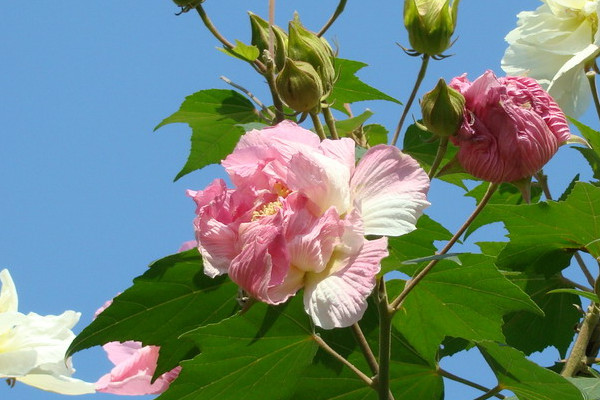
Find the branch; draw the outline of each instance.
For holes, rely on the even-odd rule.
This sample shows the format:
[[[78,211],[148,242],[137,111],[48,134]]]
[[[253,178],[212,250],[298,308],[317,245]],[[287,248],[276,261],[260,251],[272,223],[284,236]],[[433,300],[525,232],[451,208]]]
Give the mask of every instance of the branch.
[[[354,323],[351,327],[354,334],[356,340],[373,374],[378,374],[379,368],[376,358],[371,349],[358,323]]]
[[[325,342],[321,337],[316,334],[311,335],[313,338],[321,348],[331,355],[336,359],[345,365],[356,374],[365,383],[372,388],[374,384],[372,379],[367,376],[355,366],[338,353]]]
[[[449,372],[442,369],[443,368],[438,368],[438,373],[442,376],[454,381],[461,383],[487,393],[491,392],[492,389],[490,389],[476,383],[455,375]],[[504,395],[496,393],[497,394],[493,394],[496,398],[503,399],[507,397]]]
[[[321,37],[330,27],[344,10],[347,0],[340,0],[340,1],[336,9],[330,18],[317,34],[317,36]]]
[[[591,303],[589,307],[576,339],[576,340],[563,368],[561,375],[565,377],[572,377],[587,366],[587,358],[586,351],[594,330],[600,319],[600,310],[597,304]]]

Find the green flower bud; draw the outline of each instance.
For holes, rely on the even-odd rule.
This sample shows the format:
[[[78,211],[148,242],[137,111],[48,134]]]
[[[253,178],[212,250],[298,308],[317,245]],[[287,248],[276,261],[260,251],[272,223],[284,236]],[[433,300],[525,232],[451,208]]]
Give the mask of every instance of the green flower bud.
[[[269,23],[253,13],[249,13],[252,35],[252,39],[251,43],[259,49],[261,56],[264,52],[264,51],[269,49],[270,34]],[[287,54],[288,36],[282,29],[277,26],[273,26],[274,40],[274,46],[276,70],[279,71],[284,65]]]
[[[465,99],[461,93],[452,88],[447,86],[446,82],[441,78],[434,89],[424,95],[421,102],[421,106],[423,119],[423,125],[431,132],[439,136],[445,137],[450,136],[455,134],[462,123],[465,103]]]
[[[276,88],[281,98],[289,107],[298,112],[320,111],[320,103],[323,96],[323,89],[320,76],[310,63],[299,61],[295,61],[288,58],[285,63],[284,67],[278,75],[276,79]]]
[[[309,63],[315,70],[319,74],[324,92],[324,98],[328,95],[333,87],[335,79],[334,56],[332,49],[325,39],[321,38],[314,33],[304,28],[296,15],[294,20],[290,22],[289,27],[288,57],[296,61],[301,61]]]
[[[450,0],[405,0],[404,11],[404,23],[409,35],[409,40],[413,50],[419,53],[433,56],[441,54],[449,48],[456,25],[458,4],[460,0],[454,0],[451,7]]]

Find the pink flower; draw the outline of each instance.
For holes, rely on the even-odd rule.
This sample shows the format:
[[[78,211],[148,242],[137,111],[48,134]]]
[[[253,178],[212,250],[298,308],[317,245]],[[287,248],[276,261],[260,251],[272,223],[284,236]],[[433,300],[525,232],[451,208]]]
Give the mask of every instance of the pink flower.
[[[559,146],[569,139],[570,133],[566,118],[557,104],[551,97],[534,79],[525,77],[496,77],[493,72],[488,70],[473,82],[468,81],[465,75],[455,78],[450,82],[450,86],[462,93],[466,100],[464,120],[456,136],[451,139],[459,147],[458,160],[465,170],[477,178],[492,182],[510,182],[531,176],[540,170],[556,152]]]
[[[280,304],[303,288],[305,309],[317,326],[328,328],[349,326],[361,318],[367,306],[366,299],[373,289],[382,258],[387,256],[387,237],[366,241],[365,235],[401,235],[414,230],[416,221],[428,203],[426,196],[430,181],[417,162],[394,147],[382,145],[371,148],[355,167],[355,143],[349,139],[320,141],[315,134],[287,120],[275,126],[246,133],[231,154],[222,162],[236,189],[228,189],[222,180],[217,179],[203,191],[187,191],[197,204],[195,226],[198,247],[203,257],[205,272],[209,277],[226,273],[254,298],[269,304]]]
[[[177,367],[163,374],[151,383],[152,378],[156,370],[160,347],[156,346],[142,346],[142,343],[135,341],[127,341],[122,343],[118,342],[109,342],[102,347],[106,352],[110,361],[115,365],[111,372],[101,377],[96,383],[96,391],[121,395],[136,395],[159,394],[167,390],[171,382],[176,379],[182,367]],[[111,304],[112,300],[108,300],[96,313],[96,317]]]

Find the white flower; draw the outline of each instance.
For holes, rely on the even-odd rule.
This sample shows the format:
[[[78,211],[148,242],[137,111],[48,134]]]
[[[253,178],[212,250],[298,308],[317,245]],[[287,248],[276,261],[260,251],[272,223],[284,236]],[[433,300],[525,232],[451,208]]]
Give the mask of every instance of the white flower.
[[[584,65],[600,54],[600,35],[598,31],[599,0],[544,0],[544,4],[534,11],[525,11],[518,14],[517,27],[504,38],[509,44],[502,60],[502,68],[508,75],[533,77],[542,85],[558,103],[567,115],[575,117],[581,115],[589,105],[591,93],[584,70]]]
[[[69,377],[74,371],[71,365],[70,359],[64,360],[65,352],[75,336],[71,329],[79,320],[80,314],[73,311],[66,311],[58,316],[51,315],[43,316],[34,313],[24,314],[18,312],[18,299],[16,289],[8,270],[4,269],[0,273],[0,282],[2,286],[0,292],[0,378],[13,378],[21,382],[43,390],[72,395],[94,393],[94,385],[90,383]]]

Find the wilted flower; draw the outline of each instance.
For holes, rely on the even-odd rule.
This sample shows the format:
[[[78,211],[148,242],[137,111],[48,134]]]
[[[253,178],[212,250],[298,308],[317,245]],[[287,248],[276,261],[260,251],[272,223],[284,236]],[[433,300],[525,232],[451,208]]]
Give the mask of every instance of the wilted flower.
[[[58,316],[51,315],[43,316],[34,313],[24,314],[18,312],[18,299],[16,289],[8,270],[4,269],[0,273],[0,281],[2,285],[0,292],[0,378],[12,378],[18,381],[43,390],[64,394],[72,395],[94,393],[94,385],[71,377],[73,370],[70,359],[65,360],[65,353],[75,336],[71,330],[78,321],[81,314],[71,311],[66,311]]]
[[[513,182],[531,176],[541,169],[557,151],[558,147],[570,138],[569,128],[565,116],[556,103],[541,87],[534,79],[525,77],[505,77],[497,78],[492,71],[488,71],[471,83],[464,75],[452,80],[449,85],[462,93],[466,100],[463,122],[456,136],[450,138],[459,147],[458,160],[465,170],[477,178],[492,182]]]
[[[593,61],[600,52],[600,34],[598,30],[598,18],[600,10],[600,2],[596,0],[543,0],[544,4],[534,11],[525,11],[518,14],[517,27],[508,34],[505,38],[509,45],[502,60],[502,68],[509,75],[527,76],[536,79],[558,103],[566,114],[575,117],[583,113],[590,103],[590,90],[584,70],[585,65]]]
[[[355,143],[350,139],[320,141],[315,134],[287,120],[276,126],[248,132],[243,136],[233,152],[222,163],[236,188],[228,189],[223,180],[217,179],[203,191],[188,191],[197,204],[195,227],[199,248],[204,260],[205,273],[210,276],[226,273],[255,299],[271,304],[280,304],[304,287],[304,308],[317,325],[327,329],[348,326],[361,318],[367,306],[366,299],[373,289],[382,258],[387,256],[387,237],[367,241],[364,235],[401,235],[414,230],[416,221],[428,203],[425,196],[430,183],[427,175],[411,157],[403,154],[396,147],[381,145],[371,148],[355,166]]]
[[[405,0],[404,7],[404,23],[409,35],[409,41],[414,51],[432,56],[440,55],[450,47],[451,41],[456,25],[459,0],[454,0],[452,4],[450,0]]]

